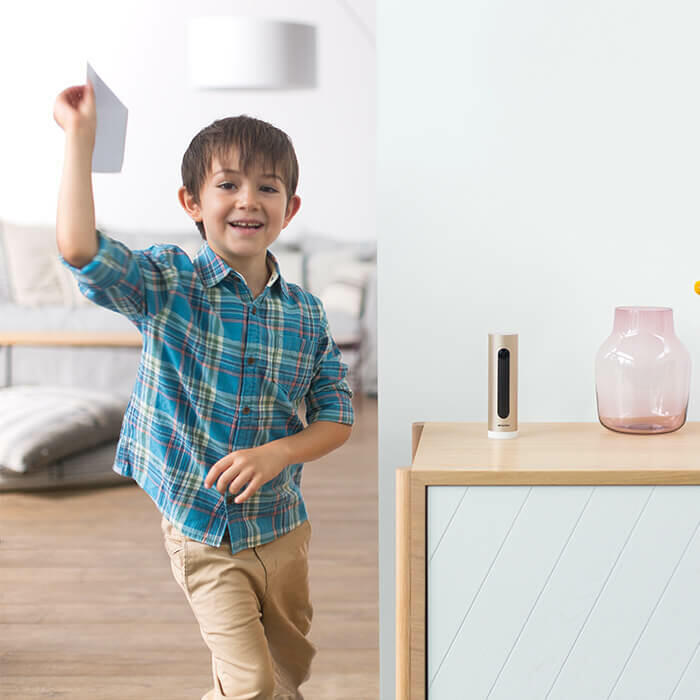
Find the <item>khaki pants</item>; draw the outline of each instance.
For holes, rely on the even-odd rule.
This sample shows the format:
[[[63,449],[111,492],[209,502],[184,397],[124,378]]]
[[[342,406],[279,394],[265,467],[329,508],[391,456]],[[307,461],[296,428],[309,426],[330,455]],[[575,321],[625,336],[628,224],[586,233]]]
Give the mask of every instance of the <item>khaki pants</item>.
[[[310,668],[316,649],[306,636],[310,629],[313,611],[309,596],[308,573],[308,548],[312,529],[308,520],[274,541],[233,554],[227,532],[219,548],[202,543],[185,536],[163,516],[161,523],[165,547],[170,559],[173,576],[185,595],[199,624],[201,634],[211,653],[214,688],[203,696],[202,700],[233,698],[241,700],[304,700],[297,688],[310,677]]]

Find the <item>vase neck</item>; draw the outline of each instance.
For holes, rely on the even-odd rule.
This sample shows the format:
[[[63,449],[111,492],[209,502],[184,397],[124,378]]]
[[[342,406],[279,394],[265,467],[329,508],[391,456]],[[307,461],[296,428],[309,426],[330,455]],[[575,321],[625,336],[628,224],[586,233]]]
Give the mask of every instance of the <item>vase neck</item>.
[[[615,307],[613,331],[622,333],[633,331],[648,332],[664,336],[674,334],[673,317],[673,309],[666,307]]]

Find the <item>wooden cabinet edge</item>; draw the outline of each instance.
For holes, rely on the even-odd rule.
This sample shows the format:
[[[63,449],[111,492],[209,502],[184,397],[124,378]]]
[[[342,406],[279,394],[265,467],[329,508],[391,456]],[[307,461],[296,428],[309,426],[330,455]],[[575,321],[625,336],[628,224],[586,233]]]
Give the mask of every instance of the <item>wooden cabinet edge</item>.
[[[396,700],[408,700],[410,696],[411,661],[410,644],[411,619],[410,540],[410,469],[396,469],[396,634]]]

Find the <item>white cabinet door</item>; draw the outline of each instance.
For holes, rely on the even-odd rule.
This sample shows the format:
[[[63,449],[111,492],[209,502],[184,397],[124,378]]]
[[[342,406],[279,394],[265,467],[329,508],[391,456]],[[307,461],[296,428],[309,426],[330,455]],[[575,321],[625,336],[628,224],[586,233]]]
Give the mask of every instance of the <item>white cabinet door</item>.
[[[427,700],[666,700],[699,700],[700,688],[700,486],[428,486],[427,535]]]

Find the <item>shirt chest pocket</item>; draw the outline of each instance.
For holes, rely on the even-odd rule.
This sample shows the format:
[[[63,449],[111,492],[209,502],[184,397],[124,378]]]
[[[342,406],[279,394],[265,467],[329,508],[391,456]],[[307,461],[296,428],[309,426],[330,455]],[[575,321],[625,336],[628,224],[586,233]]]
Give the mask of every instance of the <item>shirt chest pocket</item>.
[[[271,344],[266,365],[266,374],[269,381],[275,386],[277,391],[293,401],[300,399],[307,394],[313,375],[315,356],[313,344],[308,338],[292,335],[280,338],[278,342]]]

